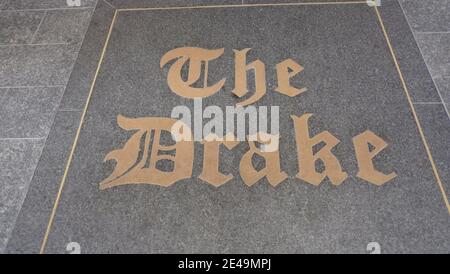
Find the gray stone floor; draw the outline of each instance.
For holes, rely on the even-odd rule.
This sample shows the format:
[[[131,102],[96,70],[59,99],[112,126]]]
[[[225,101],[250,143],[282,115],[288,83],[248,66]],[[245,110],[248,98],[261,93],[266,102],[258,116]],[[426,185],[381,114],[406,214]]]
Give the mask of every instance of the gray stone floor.
[[[89,23],[96,1],[81,0],[81,7],[68,7],[65,0],[45,0],[41,1],[25,0],[16,1],[0,0],[0,99],[1,103],[0,118],[0,251],[4,250],[25,197],[50,129],[58,112],[62,115],[70,115],[67,110],[60,110],[59,105]]]
[[[436,102],[438,104],[444,103],[443,107],[446,109],[447,115],[450,102],[450,69],[449,71],[450,58],[448,52],[450,52],[450,1],[444,0],[400,0],[401,5],[421,51],[433,79],[437,87],[441,100]],[[419,105],[422,102],[414,102]],[[440,106],[435,107],[440,109]]]
[[[43,231],[39,230],[33,235],[20,234],[20,229],[27,229],[35,225],[29,216],[41,214],[43,220],[48,220],[48,210],[34,211],[33,207],[50,209],[54,200],[54,193],[61,176],[84,105],[84,96],[89,88],[91,79],[84,74],[93,69],[88,61],[90,50],[104,38],[105,26],[91,18],[97,0],[81,0],[81,7],[68,7],[65,0],[0,0],[0,154],[0,252],[4,252],[11,237],[16,237],[14,245],[19,241],[25,248],[14,246],[9,250],[20,252],[29,252],[36,249],[36,238],[42,239]],[[441,176],[446,185],[450,186],[450,127],[448,110],[450,103],[450,0],[399,0],[401,6],[429,71],[421,70],[421,66],[405,65],[407,77],[411,82],[414,103]],[[113,7],[120,7],[126,0],[98,0],[97,11],[102,18],[112,18]],[[414,79],[423,84],[422,79],[428,79],[430,73],[434,82],[429,83],[431,92],[414,92]],[[31,181],[53,185],[53,190],[47,193],[39,193],[39,187],[28,190]],[[33,204],[25,204],[20,217],[18,217],[28,192],[28,196],[42,197]],[[190,1],[166,1],[170,5],[181,5]],[[237,3],[274,2],[254,0],[230,2]],[[80,48],[86,61],[77,60]],[[393,43],[402,47],[400,34]],[[406,40],[409,44],[403,47],[415,47],[414,40]],[[86,34],[90,22],[94,32]],[[85,68],[76,68],[79,63],[88,64]],[[55,147],[57,151],[45,150],[44,147]],[[146,1],[134,1],[137,7]],[[21,226],[14,228],[18,218]],[[95,36],[95,28],[102,34]],[[303,250],[320,250],[312,247]],[[156,6],[162,1],[154,1]],[[384,0],[389,3],[395,0]],[[227,1],[211,1],[217,3]]]

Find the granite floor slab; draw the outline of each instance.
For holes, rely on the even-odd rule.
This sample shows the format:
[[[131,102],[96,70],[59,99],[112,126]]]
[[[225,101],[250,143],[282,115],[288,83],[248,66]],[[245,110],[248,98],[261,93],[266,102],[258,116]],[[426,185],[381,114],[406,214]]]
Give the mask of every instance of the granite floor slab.
[[[80,43],[86,31],[92,11],[91,7],[86,9],[79,9],[51,10],[47,12],[45,17],[40,26],[39,30],[36,34],[34,41],[34,43],[48,44],[55,43]]]
[[[417,111],[426,136],[430,146],[431,151],[443,181],[447,190],[450,186],[450,167],[448,164],[448,159],[450,159],[450,146],[444,144],[450,139],[450,126],[448,114],[444,105],[442,104],[421,104],[416,106]]]
[[[47,219],[51,212],[58,188],[70,150],[80,119],[80,112],[63,111],[57,113],[55,119],[52,129],[47,140],[36,168],[30,188],[27,194],[27,198],[21,207],[22,209],[16,221],[17,224],[8,243],[8,247],[7,251],[13,253],[35,253],[39,250],[41,242],[41,238],[45,233]]]
[[[425,60],[428,65],[430,72],[432,76],[437,78],[450,76],[450,56],[446,53],[450,52],[450,33],[441,33],[437,34],[431,33],[422,33],[416,35],[417,41],[422,50],[423,56]]]
[[[95,12],[92,16],[91,22],[84,39],[84,42],[80,50],[79,56],[76,62],[60,105],[60,110],[76,110],[81,112],[84,108],[91,84],[94,77],[98,62],[100,58],[101,52],[107,36],[108,32],[115,10],[110,5],[103,1],[99,1],[95,8]]]
[[[49,45],[39,46],[27,45],[0,47],[0,87],[23,86],[46,86],[65,85],[69,76],[79,48],[77,43],[72,45]]]
[[[165,9],[156,10],[138,9],[116,10],[108,28],[100,27],[107,36],[97,69],[90,72],[93,80],[88,91],[79,131],[71,148],[61,159],[69,157],[69,164],[62,170],[54,171],[55,177],[63,177],[48,186],[49,192],[33,184],[18,221],[24,227],[32,221],[40,226],[37,235],[31,235],[21,228],[15,230],[9,244],[11,252],[32,252],[65,253],[67,242],[79,242],[83,253],[224,253],[236,252],[277,253],[365,253],[368,242],[379,242],[384,253],[448,253],[450,244],[449,229],[448,182],[438,180],[424,142],[410,95],[404,85],[421,90],[421,81],[414,84],[397,69],[385,32],[410,32],[405,23],[396,30],[389,19],[396,15],[381,11],[381,18],[375,8],[360,3],[351,4]],[[220,187],[212,186],[199,178],[203,165],[204,146],[195,142],[192,175],[167,187],[149,184],[128,184],[101,190],[99,184],[112,173],[117,163],[103,160],[109,152],[123,148],[134,132],[119,127],[118,117],[169,117],[173,108],[182,105],[193,108],[192,100],[176,95],[168,85],[169,64],[161,68],[160,60],[168,52],[179,47],[197,47],[205,49],[224,49],[222,56],[209,63],[208,85],[226,77],[224,88],[203,100],[204,106],[217,106],[222,109],[243,100],[232,95],[235,77],[234,51],[249,48],[247,63],[260,59],[265,65],[267,91],[255,106],[280,106],[280,166],[288,177],[274,188],[265,176],[252,186],[245,185],[239,163],[250,146],[244,141],[229,151],[220,153],[221,171],[230,173],[235,177]],[[294,177],[303,167],[298,165],[297,142],[291,115],[301,116],[311,112],[310,135],[328,131],[341,141],[332,151],[349,177],[337,187],[328,178],[316,186]],[[384,173],[396,172],[397,176],[382,186],[369,183],[357,176],[358,166],[352,138],[370,129],[389,145],[374,159],[376,168]],[[291,85],[305,87],[307,91],[292,97],[274,91],[278,83],[276,65],[289,58],[304,67],[301,73],[292,78]],[[30,214],[32,205],[45,202],[47,214]],[[409,54],[403,52],[398,55],[421,61],[420,53],[414,48]],[[254,90],[252,73],[248,72],[249,89]],[[56,202],[49,206],[48,192],[55,195]],[[50,158],[41,163],[53,170]],[[423,74],[424,83],[430,82],[429,74]],[[399,51],[409,51],[409,47],[395,47]],[[90,61],[81,54],[78,60]],[[70,136],[58,135],[65,140]]]
[[[438,78],[435,80],[437,88],[438,88],[442,96],[443,100],[446,105],[450,107],[450,77],[445,77],[447,78]]]
[[[21,210],[25,198],[33,178],[39,178],[36,167],[39,159],[58,108],[87,26],[96,0],[80,0],[80,6],[67,5],[69,1],[62,0],[22,1],[12,1],[0,0],[0,7],[0,121],[0,163],[2,176],[1,181],[2,194],[0,198],[1,210],[1,223],[0,232],[1,236],[0,253],[3,253],[14,228],[18,214]],[[52,173],[47,170],[42,172],[52,178]],[[71,144],[74,136],[70,136],[67,141]],[[53,180],[59,180],[56,175]],[[65,165],[64,158],[61,165]],[[42,191],[48,190],[44,187]],[[32,236],[33,231],[29,230]],[[51,142],[46,143],[51,146]]]
[[[68,1],[64,0],[38,0],[40,1],[32,0],[0,0],[0,10],[13,10],[44,9],[77,8],[82,7],[80,8],[87,7],[94,7],[97,1],[98,0],[88,0],[70,1],[77,4],[79,2],[80,5],[68,5]]]
[[[32,42],[33,37],[40,23],[45,15],[45,11],[4,11],[0,13],[0,24],[2,27],[0,31],[0,45],[19,44],[24,44]]]
[[[44,142],[42,139],[23,139],[19,140],[0,140],[0,202],[0,228],[0,254],[4,251],[9,238],[13,230],[16,218],[23,201],[32,176],[40,155]]]
[[[0,139],[7,138],[46,138],[52,124],[54,116],[56,112],[63,93],[63,87],[59,86],[53,87],[34,87],[12,88],[0,88],[0,93],[3,99],[1,102],[0,113]]]
[[[401,3],[410,21],[412,30],[418,32],[446,32],[450,31],[450,1],[444,0],[400,0]]]

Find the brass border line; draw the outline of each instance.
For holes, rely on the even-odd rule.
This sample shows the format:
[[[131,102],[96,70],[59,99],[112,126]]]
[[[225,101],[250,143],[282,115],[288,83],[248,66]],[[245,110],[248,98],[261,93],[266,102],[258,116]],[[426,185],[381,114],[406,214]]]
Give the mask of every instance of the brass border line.
[[[86,103],[84,107],[78,128],[76,134],[69,156],[56,198],[50,217],[44,237],[41,246],[39,254],[43,254],[44,253],[46,245],[48,238],[58,206],[61,196],[62,192],[67,176],[73,157],[75,149],[77,145],[81,130],[87,111],[89,104],[94,88],[97,79],[110,38],[117,14],[117,10],[115,10],[113,18],[106,38],[94,76],[91,85]]]
[[[435,175],[436,179],[442,195],[449,214],[450,216],[450,205],[444,188],[437,169],[428,144],[414,107],[413,103],[404,79],[393,48],[384,25],[382,18],[379,11],[375,5],[375,11],[383,33],[389,49],[397,71],[399,75],[401,82],[413,115],[423,143],[428,157],[430,161],[434,175]]]
[[[117,9],[120,11],[139,11],[160,10],[169,10],[192,9],[200,9],[223,8],[232,8],[255,7],[271,7],[290,6],[325,5],[334,5],[357,4],[367,4],[367,1],[343,1],[339,2],[310,2],[288,3],[272,3],[250,4],[239,4],[217,5],[190,6],[159,7],[139,8],[129,8]]]
[[[344,2],[321,2],[299,3],[246,4],[242,5],[226,5],[204,6],[178,7],[152,8],[117,9],[115,11],[101,55],[90,88],[87,100],[85,105],[71,150],[69,156],[56,198],[53,207],[39,253],[43,254],[45,249],[54,219],[58,207],[62,192],[78,141],[83,123],[85,118],[90,101],[95,85],[109,41],[116,18],[118,12],[121,11],[158,10],[169,10],[192,9],[221,8],[254,7],[287,6],[325,5],[352,4],[366,4],[366,1],[348,1]],[[448,201],[436,167],[421,127],[402,74],[386,31],[377,7],[374,7],[384,35],[391,53],[395,65],[398,72],[407,98],[420,134],[433,169],[436,178],[448,210],[450,215],[450,206]]]

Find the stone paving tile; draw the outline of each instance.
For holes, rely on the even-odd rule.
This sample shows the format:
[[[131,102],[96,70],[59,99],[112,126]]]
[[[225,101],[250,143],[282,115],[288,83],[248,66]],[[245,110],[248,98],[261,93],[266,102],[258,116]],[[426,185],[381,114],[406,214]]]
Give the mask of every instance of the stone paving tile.
[[[64,8],[68,7],[66,0],[0,0],[0,10],[10,10],[33,9],[45,9]],[[94,7],[97,0],[80,0],[80,7]]]
[[[0,107],[0,139],[5,138],[46,138],[47,135],[53,122],[54,115],[57,110],[63,91],[63,87],[36,87],[32,88],[0,88],[0,92],[5,96]]]
[[[446,77],[448,78],[437,78],[436,77],[435,82],[445,104],[447,104],[447,106],[450,106],[450,77]]]
[[[450,1],[446,0],[399,0],[406,14],[411,25],[412,30],[418,32],[446,32],[450,31]]]
[[[24,139],[20,140],[3,140],[0,140],[0,231],[0,254],[4,251],[10,234],[13,229],[15,221],[25,196],[32,176],[40,155],[44,142],[42,139],[28,140]]]
[[[405,79],[409,92],[414,102],[440,102],[441,100],[429,72],[426,64],[421,56],[420,50],[415,40],[414,36],[411,32],[407,21],[403,14],[401,7],[397,1],[383,1],[383,3],[379,9],[381,15],[387,32],[392,45],[395,49],[395,53],[400,67]]]
[[[0,47],[0,87],[21,86],[46,86],[65,85],[67,81],[76,58],[79,45],[41,45],[37,46],[16,46]]]
[[[57,113],[54,124],[47,140],[32,180],[30,184],[31,186],[16,222],[16,225],[8,245],[7,252],[14,253],[38,253],[43,235],[44,235],[46,227],[64,170],[70,150],[72,144],[79,124],[81,114],[79,112],[63,111]]]
[[[333,6],[315,6],[205,10],[120,12],[116,21],[67,178],[46,250],[50,253],[62,253],[70,240],[79,242],[84,253],[103,252],[307,252],[364,252],[368,242],[377,239],[386,253],[421,252],[448,252],[449,238],[446,232],[449,224],[448,213],[433,174],[386,43],[373,10],[364,5]],[[269,91],[257,104],[282,106],[280,128],[284,138],[280,150],[283,169],[290,175],[297,173],[294,134],[289,114],[314,113],[311,135],[328,129],[342,141],[335,153],[350,176],[340,187],[331,186],[328,179],[316,188],[291,176],[274,189],[265,179],[248,188],[239,177],[238,162],[248,146],[243,143],[224,159],[227,170],[236,177],[218,189],[197,179],[201,166],[201,146],[194,147],[196,155],[192,177],[165,188],[149,185],[130,185],[100,191],[98,183],[108,176],[114,167],[114,162],[102,162],[108,151],[122,147],[131,135],[116,124],[118,113],[129,117],[168,116],[175,105],[191,105],[191,101],[173,94],[167,86],[167,69],[160,69],[159,62],[163,53],[183,45],[211,48],[225,48],[225,53],[209,67],[210,82],[233,75],[233,49],[253,48],[247,60],[259,58],[266,63],[269,90],[276,86],[273,65],[289,57],[305,67],[304,74],[294,84],[309,87],[309,92],[290,98]],[[377,167],[385,172],[395,170],[399,177],[379,188],[355,177],[357,169],[351,138],[367,129],[377,132],[390,146],[376,160]],[[237,100],[230,94],[234,81],[228,81],[223,90],[205,100],[204,104],[234,105]]]
[[[182,6],[180,7],[189,6],[193,6],[216,5],[237,5],[242,4],[242,0],[108,0],[106,1],[118,9],[129,8],[146,8],[165,7]]]
[[[0,13],[0,45],[19,44],[23,44],[30,43],[45,13],[44,11],[4,11]]]
[[[85,35],[85,39],[78,55],[79,56],[75,64],[60,105],[60,110],[77,110],[81,111],[84,107],[94,75],[109,28],[111,24],[114,13],[114,9],[103,1],[99,1],[92,16],[91,23]]]
[[[447,194],[448,199],[450,199],[450,167],[449,163],[450,155],[450,147],[449,143],[450,137],[450,122],[447,114],[442,104],[420,104],[415,106],[428,143],[437,168],[440,174],[441,179]]]
[[[92,11],[92,9],[74,9],[72,10],[69,9],[65,10],[54,10],[48,11],[34,39],[34,43],[77,43],[81,42],[88,26]]]
[[[423,56],[432,76],[437,78],[450,76],[450,33],[431,34],[419,33],[416,36],[417,41],[422,51]]]

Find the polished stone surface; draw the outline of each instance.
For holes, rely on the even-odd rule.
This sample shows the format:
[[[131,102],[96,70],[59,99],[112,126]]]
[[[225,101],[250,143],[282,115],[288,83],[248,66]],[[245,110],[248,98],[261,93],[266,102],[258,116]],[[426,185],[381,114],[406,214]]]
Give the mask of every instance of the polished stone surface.
[[[99,1],[92,16],[91,23],[87,31],[79,54],[60,105],[60,110],[83,110],[89,91],[91,83],[95,73],[97,66],[115,10],[103,1]]]
[[[450,51],[450,33],[446,33],[432,34],[423,33],[421,34],[416,34],[416,38],[419,45],[421,47],[423,56],[427,64],[429,69],[432,76],[437,78],[442,77],[450,77],[450,54],[448,54]]]
[[[0,45],[20,44],[24,44],[31,43],[34,35],[45,13],[44,11],[5,11],[0,13]]]
[[[40,154],[44,143],[43,139],[27,140],[0,140],[0,229],[0,253],[3,253],[12,230],[17,216],[23,201]]]
[[[15,224],[33,177],[39,157],[52,123],[74,63],[90,16],[86,16],[86,11],[91,12],[96,0],[81,0],[81,8],[68,8],[66,0],[13,0],[0,0],[0,133],[0,177],[1,192],[0,199],[1,210],[0,223],[0,253],[2,253],[14,228]],[[32,234],[34,229],[39,229],[38,222],[30,217],[30,224],[24,228]],[[37,189],[44,199],[47,188],[41,188],[38,184],[37,188],[31,187],[31,193]],[[67,149],[73,141],[73,134],[65,141],[70,144],[59,149]],[[45,164],[55,165],[54,157],[44,160]],[[48,192],[49,206],[53,202],[54,192]],[[44,23],[43,19],[46,14],[59,20],[48,20]],[[41,233],[33,236],[34,243],[40,242]],[[39,201],[35,199],[32,208],[39,209]],[[54,174],[44,171],[50,178]],[[64,158],[57,164],[64,165]],[[65,18],[56,16],[63,13]],[[42,207],[47,217],[46,207]],[[74,113],[75,116],[79,119],[79,113]],[[49,146],[57,143],[47,142]],[[55,181],[60,179],[55,175]],[[34,218],[38,215],[28,215]]]
[[[1,103],[0,110],[0,139],[5,138],[45,138],[47,135],[53,122],[54,115],[57,110],[63,91],[63,87],[35,87],[33,88],[0,88],[0,94],[4,98]]]
[[[50,133],[31,182],[31,186],[27,194],[27,198],[18,217],[17,221],[6,251],[10,253],[35,253],[39,250],[42,238],[44,234],[50,214],[59,185],[76,131],[78,127],[81,114],[77,112],[67,111],[57,112],[54,124]]]
[[[100,252],[349,252],[364,253],[368,241],[379,241],[385,252],[448,252],[448,214],[402,88],[374,11],[365,5],[317,6],[161,11],[119,12],[89,107],[49,239],[46,251],[52,253],[65,252],[65,245],[70,241],[78,241],[85,253]],[[257,104],[262,105],[281,105],[281,128],[283,135],[281,149],[282,167],[291,177],[274,189],[264,179],[252,187],[245,186],[239,177],[236,163],[247,149],[247,144],[241,144],[230,154],[223,155],[226,167],[236,178],[218,189],[197,179],[201,166],[201,146],[197,144],[193,177],[166,188],[148,185],[130,185],[100,191],[97,184],[113,170],[114,162],[103,163],[103,158],[109,151],[122,147],[130,135],[117,126],[116,117],[120,114],[131,117],[154,116],[169,116],[173,106],[193,103],[170,92],[166,83],[166,69],[159,69],[159,60],[164,53],[183,44],[208,48],[225,48],[225,54],[210,66],[211,81],[225,76],[232,80],[232,49],[252,48],[248,60],[259,58],[266,63],[269,91]],[[312,135],[327,129],[342,141],[334,151],[350,177],[340,187],[334,187],[326,180],[318,188],[294,178],[297,168],[290,114],[300,115],[308,112],[314,113],[311,123]],[[377,168],[386,172],[394,170],[400,175],[382,187],[373,186],[355,177],[356,169],[351,138],[367,129],[374,131],[390,144],[376,161]],[[272,92],[275,80],[274,64],[291,57],[305,67],[304,74],[295,83],[308,87],[309,91],[291,99]],[[232,82],[228,81],[224,90],[204,100],[204,104],[235,105],[236,99],[231,96]]]
[[[405,12],[408,17],[413,31],[422,32],[446,32],[450,31],[450,1],[446,0],[400,0]]]
[[[438,169],[441,180],[447,192],[447,197],[450,198],[450,167],[448,163],[450,158],[450,147],[448,143],[450,139],[450,124],[448,115],[443,105],[441,104],[421,104],[415,106],[428,143],[435,162]]]
[[[435,79],[436,85],[439,90],[443,100],[446,105],[450,106],[450,77],[445,77],[447,78],[439,78]]]
[[[66,0],[0,0],[0,10],[8,10],[31,9],[45,9],[66,8],[73,8],[68,6]],[[92,7],[96,5],[97,0],[80,0],[80,7]]]
[[[89,24],[89,20],[92,12],[92,7],[87,9],[80,9],[52,10],[47,12],[45,18],[36,34],[34,42],[37,43],[77,43],[81,42],[84,35]]]
[[[59,106],[60,110],[57,114],[41,157],[30,184],[32,186],[27,194],[27,198],[17,219],[17,224],[9,242],[7,252],[12,253],[36,253],[40,246],[47,224],[64,170],[70,150],[81,115],[82,104],[86,97],[98,60],[114,11],[110,6],[101,1],[96,7],[95,12],[75,66],[64,92],[66,100],[63,99]],[[73,98],[80,98],[78,104],[73,103],[78,101]],[[5,98],[0,95],[0,103]],[[80,20],[87,20],[80,16]],[[82,21],[77,24],[82,25]],[[66,111],[70,109],[75,111]]]
[[[379,9],[382,16],[385,27],[389,35],[390,40],[395,50],[396,57],[405,79],[408,90],[414,102],[441,102],[441,100],[428,70],[427,66],[421,56],[421,52],[416,42],[413,34],[409,29],[408,21],[402,16],[400,16],[403,12],[401,7],[397,1],[383,1],[383,3]]]
[[[76,58],[79,45],[55,45],[35,46],[23,45],[25,46],[4,47],[0,47],[0,86],[43,86],[65,85],[71,71],[74,62]]]

